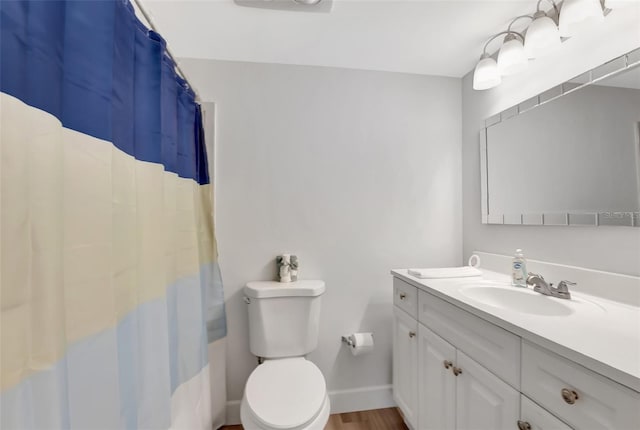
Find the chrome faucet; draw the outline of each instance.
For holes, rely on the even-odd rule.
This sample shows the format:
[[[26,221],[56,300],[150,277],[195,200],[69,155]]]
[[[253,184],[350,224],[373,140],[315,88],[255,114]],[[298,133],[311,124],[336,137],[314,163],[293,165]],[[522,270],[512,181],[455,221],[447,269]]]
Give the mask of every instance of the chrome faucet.
[[[576,283],[564,280],[559,283],[557,287],[553,287],[552,283],[548,284],[541,275],[530,273],[526,280],[526,284],[533,287],[534,291],[544,295],[565,299],[570,299],[571,295],[569,291],[569,286],[575,286]]]

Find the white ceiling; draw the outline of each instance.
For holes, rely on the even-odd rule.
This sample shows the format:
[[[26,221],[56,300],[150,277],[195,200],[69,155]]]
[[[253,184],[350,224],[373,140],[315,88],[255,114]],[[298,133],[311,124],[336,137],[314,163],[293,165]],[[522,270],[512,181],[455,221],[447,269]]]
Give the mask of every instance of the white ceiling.
[[[393,0],[334,0],[331,13],[316,13],[255,8],[239,6],[231,0],[141,0],[176,57],[339,67],[461,77],[472,69],[480,55],[484,43],[491,34],[504,30],[513,17],[534,11],[536,0],[467,1]],[[528,22],[522,19],[514,29],[522,29]],[[500,44],[496,40],[493,50]]]

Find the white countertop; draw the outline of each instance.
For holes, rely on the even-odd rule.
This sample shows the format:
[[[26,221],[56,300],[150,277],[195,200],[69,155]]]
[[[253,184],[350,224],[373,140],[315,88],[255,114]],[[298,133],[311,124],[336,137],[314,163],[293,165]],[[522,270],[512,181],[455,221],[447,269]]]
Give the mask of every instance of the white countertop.
[[[566,300],[545,296],[549,301],[557,301],[573,310],[570,314],[561,316],[528,314],[512,309],[489,305],[473,299],[462,293],[465,287],[475,284],[495,285],[508,289],[519,288],[510,286],[510,276],[482,269],[483,277],[446,279],[419,279],[408,274],[406,269],[391,270],[393,275],[464,310],[468,311],[525,339],[555,352],[640,393],[640,308],[606,299],[572,291],[572,300]],[[524,293],[538,294],[529,289]]]

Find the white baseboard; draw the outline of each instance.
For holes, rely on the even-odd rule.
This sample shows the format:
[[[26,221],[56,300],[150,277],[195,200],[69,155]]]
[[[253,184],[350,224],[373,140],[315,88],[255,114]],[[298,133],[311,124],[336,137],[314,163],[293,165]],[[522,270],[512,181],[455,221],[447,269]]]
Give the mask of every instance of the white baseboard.
[[[331,403],[331,414],[377,409],[391,407],[395,407],[396,403],[392,397],[392,385],[384,385],[380,386],[373,386],[351,389],[329,391],[329,395]]]
[[[331,404],[331,414],[377,409],[391,407],[395,407],[396,403],[393,399],[391,385],[383,385],[381,386],[374,386],[351,389],[329,391],[329,395]],[[228,425],[233,425],[240,424],[240,400],[227,401],[226,420]]]
[[[241,424],[240,416],[240,412],[241,400],[235,400],[233,401],[228,401],[226,405],[226,425],[234,425]]]

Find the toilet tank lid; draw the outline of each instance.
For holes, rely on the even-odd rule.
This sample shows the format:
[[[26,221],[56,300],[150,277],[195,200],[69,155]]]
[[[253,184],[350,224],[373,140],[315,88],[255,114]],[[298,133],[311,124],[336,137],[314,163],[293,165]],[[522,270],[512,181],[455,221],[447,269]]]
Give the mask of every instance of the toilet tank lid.
[[[299,280],[294,282],[284,283],[272,281],[256,281],[248,282],[244,288],[244,292],[248,297],[257,298],[295,297],[313,297],[322,295],[325,290],[325,285],[324,281],[318,280]]]

